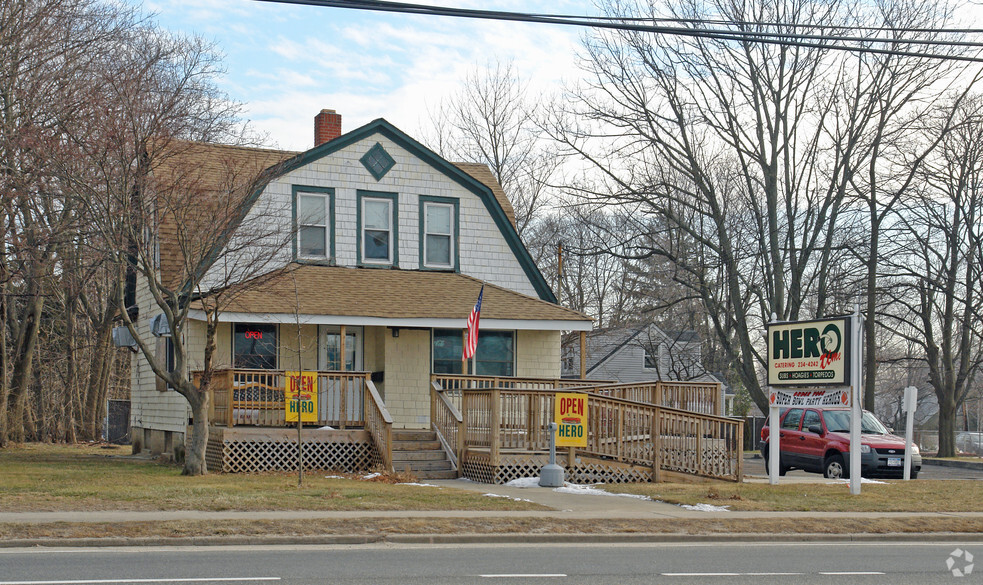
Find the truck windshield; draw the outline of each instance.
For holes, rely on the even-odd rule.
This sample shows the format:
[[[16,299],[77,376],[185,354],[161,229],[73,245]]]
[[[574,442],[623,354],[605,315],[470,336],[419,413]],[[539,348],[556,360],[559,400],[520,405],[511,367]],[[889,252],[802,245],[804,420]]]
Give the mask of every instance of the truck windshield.
[[[824,411],[823,415],[826,425],[827,430],[831,432],[845,432],[849,431],[850,415],[849,411],[840,411]],[[886,429],[870,412],[864,411],[862,416],[861,429],[861,433],[883,435],[888,434]]]

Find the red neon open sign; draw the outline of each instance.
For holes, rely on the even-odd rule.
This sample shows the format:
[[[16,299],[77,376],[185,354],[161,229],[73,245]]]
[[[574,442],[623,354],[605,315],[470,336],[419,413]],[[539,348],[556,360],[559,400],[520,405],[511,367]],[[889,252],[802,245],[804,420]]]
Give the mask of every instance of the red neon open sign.
[[[244,331],[244,335],[246,339],[256,339],[261,340],[263,335],[261,331]]]

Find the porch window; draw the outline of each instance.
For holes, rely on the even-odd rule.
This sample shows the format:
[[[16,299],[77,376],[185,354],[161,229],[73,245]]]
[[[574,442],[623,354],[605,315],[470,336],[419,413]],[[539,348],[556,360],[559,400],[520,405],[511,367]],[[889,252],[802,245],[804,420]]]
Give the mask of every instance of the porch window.
[[[294,185],[293,189],[296,236],[295,247],[295,257],[304,260],[328,260],[334,256],[333,233],[334,214],[333,203],[334,190],[329,188]]]
[[[277,326],[273,324],[257,324],[235,323],[234,327],[233,352],[233,366],[238,369],[265,369],[272,370],[277,368],[277,354],[278,350],[277,335]]]
[[[475,368],[475,375],[502,376],[514,376],[515,343],[514,331],[480,331],[476,353]],[[434,329],[433,334],[433,373],[462,374],[463,337],[461,329]]]
[[[421,263],[424,268],[443,269],[455,269],[457,264],[458,216],[458,201],[452,198],[420,196],[421,206]]]
[[[360,263],[368,265],[387,265],[398,266],[397,251],[398,234],[397,227],[397,195],[393,193],[363,192],[358,192],[359,202],[358,226],[359,232],[358,246]]]
[[[432,350],[433,360],[433,373],[444,374],[462,374],[462,362],[463,344],[462,331],[458,329],[434,329],[433,334]]]
[[[514,331],[480,331],[476,353],[476,374],[492,376],[514,376]]]

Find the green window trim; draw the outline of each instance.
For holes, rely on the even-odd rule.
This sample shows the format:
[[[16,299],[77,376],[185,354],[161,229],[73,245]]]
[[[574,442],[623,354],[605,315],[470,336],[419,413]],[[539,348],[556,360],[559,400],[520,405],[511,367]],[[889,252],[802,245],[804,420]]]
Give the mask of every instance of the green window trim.
[[[454,198],[420,195],[419,200],[419,270],[448,271],[460,272],[460,199]],[[428,234],[427,229],[426,217],[427,204],[446,205],[452,207],[451,218],[453,224],[451,236],[451,265],[428,265],[426,261],[426,238]]]
[[[357,216],[356,243],[356,258],[358,267],[374,267],[387,268],[399,266],[399,242],[398,225],[399,215],[398,193],[358,190],[356,206]],[[389,230],[390,234],[389,249],[390,256],[388,260],[365,259],[363,247],[364,230],[363,223],[364,219],[363,214],[364,203],[366,199],[373,200],[387,200],[390,204],[390,223]]]
[[[376,142],[359,160],[365,168],[373,177],[378,182],[395,166],[396,162],[380,143]]]
[[[295,262],[317,264],[334,264],[336,257],[335,232],[335,192],[334,188],[295,184],[291,186],[292,212],[292,227],[294,234],[292,241],[292,257]],[[325,196],[327,204],[326,215],[326,257],[300,255],[299,240],[301,232],[298,215],[299,211],[299,197],[305,194]]]

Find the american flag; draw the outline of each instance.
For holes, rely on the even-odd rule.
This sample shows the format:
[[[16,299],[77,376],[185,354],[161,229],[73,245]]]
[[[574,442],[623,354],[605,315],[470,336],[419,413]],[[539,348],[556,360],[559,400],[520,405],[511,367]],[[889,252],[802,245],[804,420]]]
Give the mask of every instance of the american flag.
[[[482,285],[477,301],[468,318],[467,323],[467,332],[462,361],[473,357],[475,355],[478,338],[479,319],[484,285]]]

